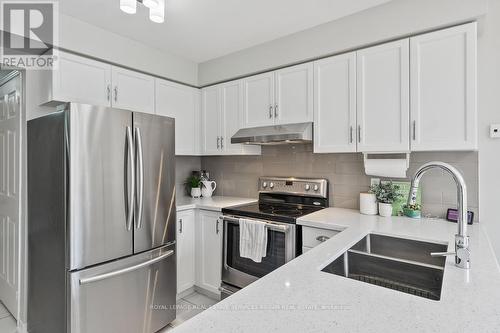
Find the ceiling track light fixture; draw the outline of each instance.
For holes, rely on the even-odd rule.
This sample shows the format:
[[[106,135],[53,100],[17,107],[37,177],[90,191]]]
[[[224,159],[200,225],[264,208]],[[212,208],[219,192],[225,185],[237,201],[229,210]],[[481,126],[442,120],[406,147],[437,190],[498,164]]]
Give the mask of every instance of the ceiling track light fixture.
[[[165,19],[165,0],[120,0],[120,9],[128,14],[135,14],[137,10],[137,3],[140,3],[149,9],[149,16],[150,20],[156,23],[163,23]]]

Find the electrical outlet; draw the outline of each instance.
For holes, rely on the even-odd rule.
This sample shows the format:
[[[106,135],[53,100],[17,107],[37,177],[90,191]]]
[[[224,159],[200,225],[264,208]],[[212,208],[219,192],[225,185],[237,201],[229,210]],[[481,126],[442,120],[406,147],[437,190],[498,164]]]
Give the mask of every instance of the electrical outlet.
[[[500,138],[500,124],[491,124],[490,127],[490,138]]]
[[[380,178],[371,178],[370,183],[371,186],[375,185],[379,185],[380,183]]]

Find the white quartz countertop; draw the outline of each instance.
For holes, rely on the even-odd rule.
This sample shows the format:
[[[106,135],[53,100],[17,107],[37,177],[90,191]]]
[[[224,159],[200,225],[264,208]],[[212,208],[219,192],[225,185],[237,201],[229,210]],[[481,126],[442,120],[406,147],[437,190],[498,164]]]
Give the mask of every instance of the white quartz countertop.
[[[454,257],[447,257],[440,301],[431,300],[320,271],[327,265],[370,232],[430,241],[448,242],[449,250],[453,250],[457,225],[443,220],[425,219],[412,219],[401,217],[386,218],[362,215],[353,210],[328,208],[298,219],[298,223],[307,226],[343,230],[332,238],[175,328],[175,332],[379,332],[500,332],[500,271],[486,235],[478,223],[469,227],[471,254],[471,267],[469,271],[454,266]]]
[[[208,198],[194,198],[185,196],[177,198],[177,211],[192,209],[201,209],[215,211],[219,211],[223,208],[238,206],[247,204],[257,202],[257,199],[235,197],[223,196],[215,196]]]

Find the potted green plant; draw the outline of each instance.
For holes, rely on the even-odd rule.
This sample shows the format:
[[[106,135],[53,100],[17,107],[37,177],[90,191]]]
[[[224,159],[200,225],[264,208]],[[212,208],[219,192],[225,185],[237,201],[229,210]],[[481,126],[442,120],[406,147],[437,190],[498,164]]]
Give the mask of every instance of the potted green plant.
[[[187,178],[187,183],[190,189],[190,193],[193,198],[199,198],[201,195],[201,189],[200,187],[201,183],[201,179],[199,176],[193,175]]]
[[[409,205],[407,204],[403,206],[403,214],[408,217],[415,218],[420,218],[421,216],[421,207],[419,204],[415,204]]]
[[[381,182],[380,184],[372,185],[370,191],[375,194],[378,203],[379,211],[380,216],[387,217],[392,215],[393,208],[392,204],[402,196],[399,192],[399,185],[392,184],[392,181],[385,182]]]

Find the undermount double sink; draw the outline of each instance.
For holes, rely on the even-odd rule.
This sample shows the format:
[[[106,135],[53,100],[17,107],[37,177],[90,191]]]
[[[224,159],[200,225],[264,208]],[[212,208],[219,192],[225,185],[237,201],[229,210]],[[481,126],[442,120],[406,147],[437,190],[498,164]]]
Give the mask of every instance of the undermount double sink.
[[[447,244],[413,240],[371,233],[366,236],[342,255],[326,266],[322,271],[346,277],[352,279],[392,289],[433,300],[440,300],[446,257],[434,257],[429,254],[433,252],[447,252]]]

